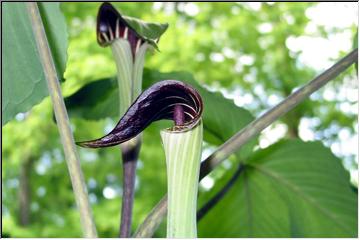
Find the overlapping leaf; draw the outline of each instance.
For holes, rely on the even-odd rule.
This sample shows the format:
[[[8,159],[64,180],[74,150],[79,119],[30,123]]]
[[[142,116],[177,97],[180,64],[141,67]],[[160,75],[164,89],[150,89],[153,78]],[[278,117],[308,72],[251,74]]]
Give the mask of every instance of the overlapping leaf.
[[[128,16],[124,16],[124,18],[131,27],[135,29],[137,33],[139,33],[142,37],[148,41],[156,48],[157,48],[157,44],[156,43],[163,33],[167,30],[168,26],[168,24],[145,22],[139,19],[133,18]]]

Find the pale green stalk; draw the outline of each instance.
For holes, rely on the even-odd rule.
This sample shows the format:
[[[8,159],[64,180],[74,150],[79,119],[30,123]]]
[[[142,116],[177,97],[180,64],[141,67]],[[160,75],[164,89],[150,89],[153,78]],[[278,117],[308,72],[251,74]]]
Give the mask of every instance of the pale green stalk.
[[[140,94],[142,90],[142,83],[143,71],[145,59],[145,55],[148,48],[148,43],[143,43],[137,52],[136,51],[135,58],[133,74],[133,79],[132,94],[133,92],[132,100],[135,101],[135,100]]]
[[[124,114],[131,104],[132,100],[132,84],[133,62],[133,58],[130,45],[128,41],[124,39],[115,39],[111,45],[113,55],[115,59],[117,70],[117,75],[119,94],[119,116],[125,115]]]
[[[113,41],[111,45],[113,55],[115,59],[117,70],[117,78],[119,90],[120,109],[119,110],[120,116],[124,115],[124,114],[134,100],[140,95],[142,88],[142,77],[146,51],[148,47],[148,43],[143,43],[137,51],[135,55],[135,61],[133,58],[130,45],[128,40],[119,38]]]
[[[185,131],[179,132],[168,130],[161,131],[161,135],[165,152],[166,158],[168,182],[168,206],[167,229],[167,237],[172,238],[193,238],[197,237],[196,219],[197,199],[199,175],[203,134],[203,128],[201,120],[195,128]]]

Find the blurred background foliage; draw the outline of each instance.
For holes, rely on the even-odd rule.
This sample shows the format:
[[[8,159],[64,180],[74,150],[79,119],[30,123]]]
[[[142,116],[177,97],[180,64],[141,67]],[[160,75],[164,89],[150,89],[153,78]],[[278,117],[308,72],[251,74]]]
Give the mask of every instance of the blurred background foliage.
[[[210,91],[218,91],[236,105],[245,108],[256,117],[282,100],[297,87],[307,82],[342,56],[351,50],[357,28],[357,4],[327,3],[179,3],[113,3],[123,14],[148,21],[169,23],[169,28],[161,39],[159,45],[160,51],[147,54],[145,67],[163,72],[178,71],[190,72],[198,82]],[[57,128],[54,122],[50,100],[48,96],[29,112],[16,114],[16,118],[3,126],[2,197],[3,223],[2,236],[21,237],[81,237],[81,229]],[[260,137],[254,149],[263,149],[283,138],[307,141],[319,140],[342,160],[341,164],[351,173],[354,187],[357,192],[357,134],[358,84],[355,68],[351,68],[267,129]],[[95,33],[96,15],[100,3],[61,3],[61,8],[66,18],[69,36],[68,61],[62,85],[64,95],[68,97],[90,82],[115,76],[116,72],[110,49],[98,47]],[[120,218],[121,186],[121,165],[119,148],[92,150],[78,148],[98,231],[101,237],[117,237]],[[167,124],[159,121],[145,131],[137,174],[133,228],[137,227],[152,208],[166,192],[166,178],[165,163],[158,130]],[[75,117],[70,120],[76,140],[95,138],[110,131],[118,119],[87,120]],[[217,181],[224,182],[236,160],[232,157],[219,168],[201,182],[199,207],[211,196],[214,189],[218,189]],[[207,228],[217,231],[213,213],[207,222],[201,222],[200,229]],[[216,148],[213,144],[204,142],[204,158]],[[164,237],[164,226],[155,235]],[[145,74],[144,78],[145,86],[147,79]],[[250,232],[243,235],[251,236]]]

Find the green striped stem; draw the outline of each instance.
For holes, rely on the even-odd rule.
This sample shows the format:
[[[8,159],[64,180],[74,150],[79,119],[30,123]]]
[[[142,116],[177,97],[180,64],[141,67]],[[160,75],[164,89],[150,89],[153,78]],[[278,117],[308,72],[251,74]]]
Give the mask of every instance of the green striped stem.
[[[112,49],[116,64],[117,70],[117,77],[119,93],[119,115],[122,116],[126,111],[131,104],[132,88],[132,81],[133,63],[133,59],[131,50],[130,45],[128,41],[123,39],[116,39],[112,44]]]
[[[203,127],[201,119],[200,122],[192,129],[185,131],[174,131],[167,129],[161,131],[161,135],[166,157],[168,184],[168,200],[167,231],[167,237],[172,238],[193,238],[197,237],[196,218],[197,199],[201,151],[203,135]]]
[[[143,43],[135,54],[135,58],[133,72],[133,78],[132,93],[133,93],[132,97],[133,103],[142,91],[142,81],[143,71],[145,59],[145,55],[149,45],[145,42],[146,43]]]

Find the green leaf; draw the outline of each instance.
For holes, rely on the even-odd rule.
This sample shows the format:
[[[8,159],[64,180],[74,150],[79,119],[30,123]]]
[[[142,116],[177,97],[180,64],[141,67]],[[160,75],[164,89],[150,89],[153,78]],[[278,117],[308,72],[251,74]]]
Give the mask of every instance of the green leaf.
[[[65,98],[65,104],[68,110],[70,117],[74,117],[83,118],[91,120],[97,120],[102,119],[108,117],[118,117],[119,107],[118,87],[116,77],[110,79],[109,78],[97,80],[90,83],[86,85],[80,89],[74,94],[70,96]]]
[[[225,196],[199,223],[199,237],[353,237],[357,236],[357,194],[350,189],[349,175],[341,165],[341,161],[319,142],[303,142],[299,140],[279,142],[266,149],[258,151],[246,163],[244,171],[231,189]],[[215,193],[225,182],[218,182],[216,186],[203,198],[207,198]]]
[[[161,35],[167,30],[168,26],[167,22],[166,24],[156,23],[146,22],[139,19],[127,16],[123,16],[124,20],[140,35],[149,42],[157,49],[158,49],[156,42],[160,39]]]
[[[246,110],[237,106],[230,100],[224,98],[221,94],[209,91],[202,87],[188,72],[176,72],[162,73],[152,70],[144,69],[143,82],[143,89],[147,88],[151,85],[158,81],[171,79],[183,81],[189,84],[198,90],[203,99],[204,105],[203,121],[204,125],[204,137],[207,142],[216,145],[220,145],[237,132],[253,120],[253,116]],[[65,103],[67,107],[70,117],[82,117],[91,120],[96,120],[108,117],[115,117],[118,121],[118,103],[118,89],[110,86],[116,86],[115,78],[93,81],[82,88],[76,93],[65,99]],[[243,146],[243,151],[237,155],[240,159],[244,159],[251,153],[256,141],[254,140]],[[80,99],[84,99],[79,102]]]
[[[63,80],[63,73],[65,72],[67,57],[68,38],[67,27],[64,16],[60,8],[60,3],[46,3],[40,2],[42,3],[38,3],[39,8],[45,29],[47,37],[51,50],[55,64],[58,75],[59,80]]]
[[[12,3],[8,2],[4,3],[3,20],[3,47],[2,58],[7,61],[2,62],[3,74],[3,80],[2,125],[9,121],[18,113],[30,110],[32,106],[39,103],[44,97],[48,95],[47,88],[40,60],[37,51],[36,45],[26,7],[26,3]],[[67,36],[65,20],[59,8],[59,3],[40,3],[39,5],[42,18],[53,55],[60,80],[65,69],[67,42]]]

